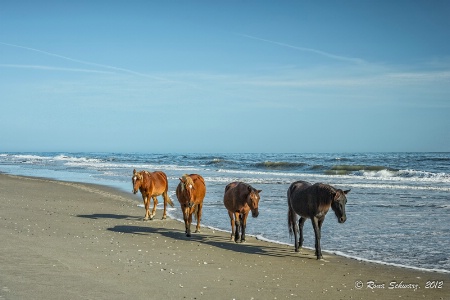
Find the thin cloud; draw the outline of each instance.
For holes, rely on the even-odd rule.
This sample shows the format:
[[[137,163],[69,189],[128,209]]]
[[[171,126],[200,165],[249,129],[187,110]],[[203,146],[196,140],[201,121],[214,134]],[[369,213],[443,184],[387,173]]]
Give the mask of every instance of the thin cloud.
[[[294,46],[289,44],[279,42],[265,39],[249,35],[237,33],[239,34],[237,35],[247,38],[265,42],[277,45],[284,47],[290,48],[301,51],[309,52],[327,57],[333,59],[337,60],[344,61],[359,64],[366,62],[362,59],[349,57],[341,56],[329,53],[323,51],[310,48]]]
[[[136,72],[132,70],[117,67],[108,65],[101,64],[80,60],[57,54],[49,52],[34,48],[18,45],[0,42],[0,44],[7,46],[14,47],[36,52],[50,56],[56,57],[62,59],[86,65],[102,68],[131,74],[139,76],[153,79],[163,81],[172,82],[169,80],[161,77],[151,76],[147,74]]]
[[[435,72],[414,72],[396,73],[392,73],[387,75],[387,77],[389,77],[393,79],[412,82],[435,82],[444,81],[449,82],[450,80],[450,71],[439,71]]]
[[[0,67],[7,68],[13,68],[30,69],[43,70],[52,71],[56,71],[77,72],[92,73],[109,74],[113,74],[113,72],[96,70],[87,69],[71,68],[64,68],[48,66],[36,65],[28,65],[8,64],[0,64]]]

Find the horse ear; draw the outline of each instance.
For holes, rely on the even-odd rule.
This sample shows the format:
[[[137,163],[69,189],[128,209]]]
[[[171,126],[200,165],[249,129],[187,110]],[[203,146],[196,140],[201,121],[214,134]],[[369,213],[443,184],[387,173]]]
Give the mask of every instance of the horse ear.
[[[351,190],[351,189],[344,191],[344,194],[348,194]]]
[[[337,201],[340,197],[342,195],[343,191],[339,189],[340,190],[337,190],[334,196],[334,197],[333,201]]]
[[[133,174],[136,174],[136,169],[134,169],[133,172]]]
[[[182,178],[179,178],[180,181],[183,182]]]
[[[258,194],[262,192],[262,190],[257,190],[257,192]]]

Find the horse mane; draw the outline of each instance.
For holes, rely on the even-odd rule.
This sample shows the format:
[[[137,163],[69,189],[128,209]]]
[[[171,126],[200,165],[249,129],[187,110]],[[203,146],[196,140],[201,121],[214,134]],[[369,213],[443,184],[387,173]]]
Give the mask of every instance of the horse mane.
[[[182,190],[184,190],[185,186],[190,186],[188,185],[194,186],[194,183],[192,179],[188,174],[184,174],[181,179],[184,184],[182,184]]]
[[[144,176],[145,175],[149,176],[150,174],[148,171],[144,170],[141,171],[137,173],[142,177],[142,181]]]
[[[258,192],[257,191],[256,189],[249,184],[242,182],[239,183],[242,185],[243,185],[248,189],[249,193],[249,194],[253,192],[254,193]]]
[[[323,199],[324,200],[330,200],[326,202],[328,203],[327,204],[333,200],[336,194],[336,189],[329,185],[321,183],[318,183],[317,185],[318,189],[318,193],[325,197],[318,197],[319,201]]]

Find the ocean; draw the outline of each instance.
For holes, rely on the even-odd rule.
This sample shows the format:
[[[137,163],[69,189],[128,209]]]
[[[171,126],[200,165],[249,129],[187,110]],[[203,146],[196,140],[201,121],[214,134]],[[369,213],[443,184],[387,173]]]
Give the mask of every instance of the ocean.
[[[179,177],[186,173],[197,173],[205,178],[207,192],[204,202],[202,225],[218,230],[231,231],[227,212],[223,205],[224,186],[233,181],[242,181],[262,190],[258,218],[249,218],[247,222],[247,233],[262,239],[293,246],[293,240],[289,235],[287,223],[287,189],[292,182],[299,180],[327,183],[337,188],[352,190],[347,196],[347,221],[339,225],[331,209],[323,224],[321,244],[323,251],[360,260],[450,274],[450,153],[322,153],[300,154],[260,154],[256,153],[228,154],[178,154],[112,153],[0,153],[0,172],[17,175],[43,177],[60,180],[99,184],[114,187],[130,193],[136,200],[136,205],[143,205],[140,193],[132,195],[131,177],[133,170],[163,170],[169,178],[169,194],[176,206],[167,211],[172,218],[183,220],[175,192]],[[307,221],[304,228],[304,247],[314,249],[314,235],[311,222]],[[157,219],[162,216],[162,200],[157,209]],[[184,225],[180,223],[180,231]]]

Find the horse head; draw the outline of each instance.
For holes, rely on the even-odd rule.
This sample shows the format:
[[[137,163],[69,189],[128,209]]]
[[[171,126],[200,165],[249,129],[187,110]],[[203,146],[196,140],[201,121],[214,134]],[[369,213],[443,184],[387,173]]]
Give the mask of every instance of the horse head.
[[[186,194],[189,201],[188,205],[190,209],[194,204],[194,189],[195,191],[194,183],[192,179],[189,175],[185,174],[180,178],[178,179],[180,180],[182,193],[184,193]]]
[[[347,202],[346,194],[351,191],[349,190],[343,191],[339,189],[338,188],[335,195],[331,206],[333,210],[334,211],[339,223],[343,223],[346,221],[346,217],[345,206]]]
[[[247,199],[247,204],[248,204],[250,208],[252,213],[252,217],[258,217],[259,213],[258,208],[260,198],[259,193],[263,190],[257,190],[249,186],[249,193]]]
[[[137,193],[143,181],[143,174],[142,176],[141,172],[137,172],[134,168],[133,173],[132,180],[133,188],[132,192],[135,194]]]

